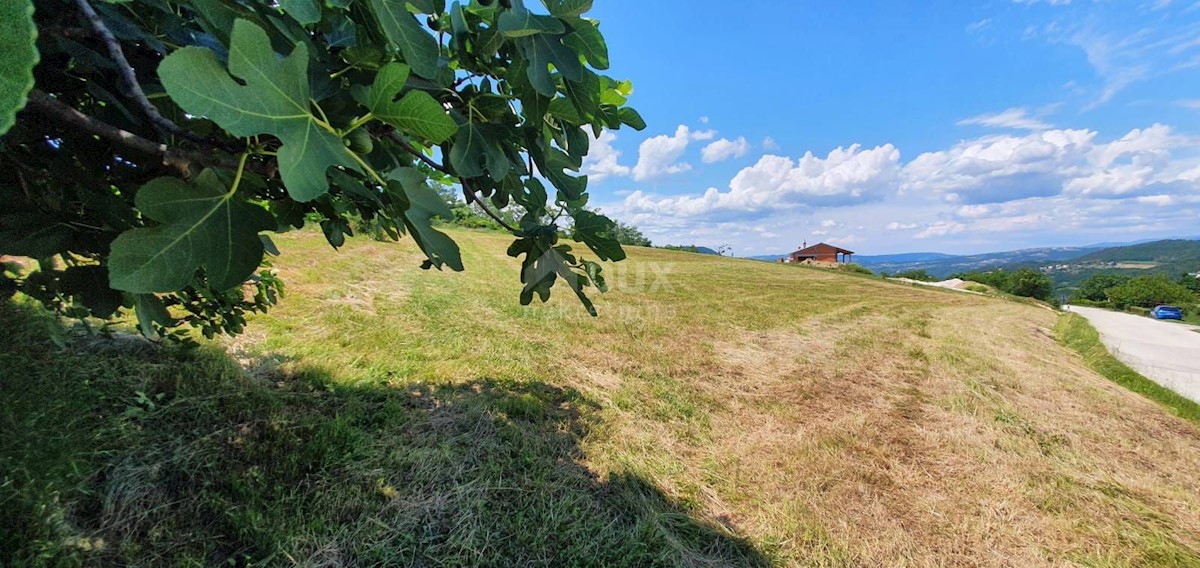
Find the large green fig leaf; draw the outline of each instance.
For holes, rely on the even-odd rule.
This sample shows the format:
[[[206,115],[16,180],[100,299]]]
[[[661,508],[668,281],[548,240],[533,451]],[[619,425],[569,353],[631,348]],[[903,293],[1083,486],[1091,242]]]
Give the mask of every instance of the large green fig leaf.
[[[464,270],[460,250],[456,243],[445,234],[432,227],[432,218],[439,217],[446,219],[453,218],[453,213],[442,199],[427,185],[425,175],[412,168],[398,168],[390,173],[389,191],[403,195],[409,206],[404,213],[404,223],[418,245],[426,255],[428,259],[426,266],[440,268],[445,265],[456,271]]]
[[[438,144],[445,141],[455,134],[457,127],[454,121],[434,98],[426,92],[411,90],[398,100],[394,100],[404,86],[410,69],[406,64],[390,63],[380,69],[369,92],[368,99],[371,111],[377,118],[394,126],[407,134]]]
[[[405,61],[418,76],[433,80],[438,75],[440,48],[436,39],[424,29],[407,7],[410,0],[370,0],[370,5],[383,32],[389,42],[399,50]]]
[[[142,186],[134,200],[143,215],[160,223],[155,227],[130,230],[122,234],[113,242],[109,265],[111,286],[116,289],[136,293],[170,292],[183,288],[191,283],[197,268],[204,268],[211,288],[226,289],[243,283],[260,264],[264,249],[258,233],[275,228],[275,220],[264,208],[245,203],[228,190],[212,170],[204,170],[190,186],[178,178],[157,178]]]
[[[4,134],[14,123],[16,113],[24,107],[27,96],[34,85],[32,70],[39,58],[35,43],[37,31],[32,18],[34,8],[31,0],[5,0],[0,3],[0,134]]]
[[[272,49],[267,34],[249,21],[239,19],[235,22],[230,42],[228,73],[209,49],[194,46],[180,49],[165,57],[157,71],[168,94],[186,112],[207,117],[235,136],[244,137],[267,134],[277,137],[283,144],[278,152],[280,175],[289,194],[298,201],[310,201],[328,192],[326,172],[330,166],[339,165],[361,171],[340,137],[333,133],[312,114],[307,70],[309,63],[307,46],[299,44],[288,57],[280,61]],[[241,86],[230,74],[245,82]]]
[[[618,261],[626,258],[626,254],[617,240],[607,232],[613,227],[613,222],[605,216],[585,210],[579,210],[571,213],[575,220],[574,231],[575,238],[585,243],[602,261]]]

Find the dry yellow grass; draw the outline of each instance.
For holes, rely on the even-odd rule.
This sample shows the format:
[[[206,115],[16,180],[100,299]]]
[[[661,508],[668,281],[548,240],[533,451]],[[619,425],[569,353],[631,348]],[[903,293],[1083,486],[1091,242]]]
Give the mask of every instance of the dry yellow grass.
[[[701,516],[744,536],[776,561],[799,565],[1183,565],[1200,559],[1200,431],[1093,373],[1051,338],[1056,314],[1038,307],[790,266],[637,248],[612,277],[615,291],[600,299],[601,318],[587,318],[561,294],[550,306],[516,307],[515,262],[504,258],[501,237],[462,232],[467,274],[416,274],[410,246],[357,242],[347,260],[369,254],[368,266],[358,267],[292,254],[278,262],[291,286],[285,305],[271,316],[266,349],[299,355],[341,380],[356,380],[399,361],[409,376],[453,382],[484,376],[520,379],[524,376],[579,390],[598,403],[595,425],[581,442],[583,464],[601,477],[628,472],[643,476]],[[311,234],[282,239],[284,250],[319,246]],[[339,348],[321,352],[329,338],[298,335],[351,334]],[[387,350],[422,349],[422,357]]]

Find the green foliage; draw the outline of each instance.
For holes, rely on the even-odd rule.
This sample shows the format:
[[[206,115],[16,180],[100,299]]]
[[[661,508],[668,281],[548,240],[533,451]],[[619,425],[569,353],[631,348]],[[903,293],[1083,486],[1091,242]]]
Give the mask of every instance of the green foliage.
[[[924,269],[917,269],[915,270],[911,270],[899,272],[891,276],[897,278],[903,278],[920,281],[929,282],[933,282],[939,279],[930,274]]]
[[[1090,276],[1081,282],[1078,289],[1071,294],[1071,302],[1083,300],[1094,302],[1104,302],[1108,300],[1108,290],[1126,282],[1131,278],[1124,275],[1109,273],[1098,273]]]
[[[1197,301],[1197,295],[1189,289],[1173,281],[1166,276],[1158,275],[1136,277],[1107,290],[1108,300],[1116,307],[1120,309],[1131,307],[1151,308],[1160,304],[1189,304]]]
[[[609,233],[622,245],[650,247],[652,243],[637,227],[631,224],[627,224],[617,220],[615,226]]]
[[[602,288],[598,265],[582,258],[563,240],[574,240],[603,261],[625,258],[614,222],[588,209],[587,178],[576,175],[588,150],[588,132],[646,126],[636,111],[625,106],[631,85],[597,73],[611,64],[598,23],[583,17],[591,1],[548,1],[549,15],[531,13],[520,1],[455,3],[430,0],[371,0],[367,3],[246,0],[143,0],[97,4],[93,22],[75,2],[36,0],[37,52],[27,1],[4,3],[0,57],[0,126],[30,91],[30,104],[2,139],[0,178],[0,253],[37,258],[35,268],[5,274],[2,288],[36,297],[61,313],[109,318],[133,308],[148,334],[187,323],[208,332],[237,332],[242,314],[268,308],[279,294],[248,293],[274,277],[260,269],[273,246],[265,235],[319,223],[330,245],[340,248],[356,227],[382,239],[411,236],[425,254],[424,268],[464,269],[457,245],[435,225],[459,219],[501,228],[516,237],[510,252],[523,257],[524,303],[547,298],[556,282],[565,282],[591,312],[586,288]],[[21,81],[39,52],[44,64],[33,69],[33,85]],[[451,200],[437,187],[455,187],[462,197]],[[532,176],[531,163],[553,192]],[[83,30],[68,37],[59,30]]]
[[[159,178],[144,185],[137,193],[135,204],[142,215],[157,222],[157,226],[130,230],[120,235],[113,243],[109,259],[110,281],[114,289],[137,293],[169,292],[181,289],[189,284],[197,270],[202,268],[210,284],[217,289],[228,289],[238,285],[261,264],[264,248],[258,234],[274,227],[274,220],[263,207],[240,202],[235,194],[228,192],[212,170],[205,170],[190,185],[177,178]]]
[[[1190,273],[1185,273],[1179,276],[1178,283],[1182,286],[1197,294],[1200,294],[1200,278]]]
[[[858,264],[850,263],[840,264],[838,267],[839,270],[857,274],[870,275],[874,275],[874,272],[869,269]]]
[[[1054,283],[1050,277],[1032,268],[1022,268],[1014,271],[997,270],[988,272],[980,272],[960,273],[953,276],[962,279],[981,283],[1013,295],[1032,298],[1052,303],[1055,299],[1053,293]]]
[[[0,4],[0,136],[12,126],[16,114],[25,104],[26,98],[34,83],[32,71],[39,58],[35,43],[37,33],[33,20],[34,7],[31,0],[8,0]]]
[[[1028,268],[1023,268],[1009,274],[1008,285],[1004,290],[1014,295],[1050,301],[1053,299],[1053,281],[1046,275],[1036,270]]]
[[[719,255],[719,251],[707,247],[692,245],[665,245],[660,248],[667,250],[671,250],[704,254],[715,255]]]

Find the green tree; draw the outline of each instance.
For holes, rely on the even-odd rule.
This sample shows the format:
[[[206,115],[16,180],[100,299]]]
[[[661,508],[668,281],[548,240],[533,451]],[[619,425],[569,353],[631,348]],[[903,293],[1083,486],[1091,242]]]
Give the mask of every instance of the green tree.
[[[1178,282],[1181,285],[1194,293],[1200,294],[1200,278],[1189,273],[1184,273],[1179,277]]]
[[[1115,306],[1121,309],[1132,306],[1150,308],[1160,304],[1183,304],[1192,303],[1198,300],[1197,295],[1187,288],[1171,280],[1168,276],[1161,274],[1156,275],[1135,277],[1118,286],[1109,289],[1108,298]]]
[[[1128,281],[1129,277],[1124,275],[1111,273],[1098,273],[1090,276],[1080,283],[1079,288],[1072,293],[1071,297],[1073,301],[1084,300],[1095,302],[1103,302],[1108,300],[1108,291],[1112,288],[1116,287]]]
[[[645,237],[642,233],[636,226],[619,221],[616,221],[614,229],[610,232],[611,236],[623,245],[650,247],[652,246],[651,240]]]
[[[1023,268],[1009,274],[1008,280],[1008,287],[1004,290],[1015,295],[1049,301],[1053,301],[1053,281],[1045,274],[1032,268]]]
[[[937,281],[937,278],[930,274],[924,269],[917,269],[913,270],[909,270],[896,273],[891,277],[898,278],[902,278],[926,282],[932,282]]]
[[[584,17],[592,0],[543,0],[546,13],[534,13],[522,1],[368,0],[144,0],[109,2],[31,0],[0,2],[0,186],[0,254],[39,258],[37,272],[4,275],[0,290],[21,290],[66,315],[108,317],[132,308],[147,335],[190,324],[207,334],[240,332],[246,312],[267,309],[282,290],[264,255],[278,253],[267,234],[318,223],[332,247],[340,247],[359,222],[391,240],[407,236],[426,254],[423,268],[464,269],[457,245],[431,222],[455,216],[432,185],[453,183],[464,199],[514,236],[509,255],[521,258],[522,304],[547,297],[560,280],[594,313],[586,288],[605,289],[599,263],[584,259],[561,238],[562,228],[601,261],[625,257],[610,219],[588,210],[587,178],[577,173],[593,136],[605,129],[646,127],[638,113],[625,105],[632,85],[600,73],[609,67],[608,51],[596,21]],[[507,219],[495,211],[517,211]]]

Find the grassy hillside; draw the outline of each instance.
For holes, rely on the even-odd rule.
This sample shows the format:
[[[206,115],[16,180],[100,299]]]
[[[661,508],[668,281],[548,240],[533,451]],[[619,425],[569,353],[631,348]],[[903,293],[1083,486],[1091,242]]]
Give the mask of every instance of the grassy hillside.
[[[1200,564],[1200,428],[1096,374],[1052,337],[1057,315],[1043,307],[802,267],[639,248],[609,278],[615,290],[597,301],[602,316],[593,320],[562,291],[549,306],[519,307],[515,261],[504,256],[504,238],[457,231],[468,273],[421,272],[412,246],[357,240],[333,254],[315,233],[278,238],[288,295],[277,311],[254,321],[245,337],[190,353],[127,341],[77,340],[61,353],[39,337],[50,322],[17,305],[0,309],[0,512],[0,562],[39,564],[173,564],[497,566],[530,565],[793,565],[1176,566]]]

